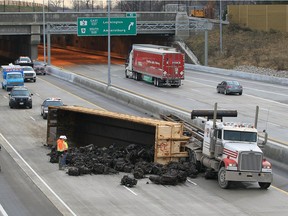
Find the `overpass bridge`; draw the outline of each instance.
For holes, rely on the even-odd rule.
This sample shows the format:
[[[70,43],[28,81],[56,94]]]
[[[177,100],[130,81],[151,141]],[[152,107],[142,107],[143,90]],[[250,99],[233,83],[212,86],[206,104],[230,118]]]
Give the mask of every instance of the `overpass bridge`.
[[[26,55],[31,56],[32,59],[36,59],[38,55],[38,51],[37,47],[41,40],[41,36],[43,35],[43,28],[45,31],[45,37],[47,34],[48,58],[49,63],[49,59],[51,42],[50,38],[52,34],[72,34],[77,35],[77,17],[107,17],[109,13],[103,12],[20,12],[22,13],[8,12],[0,13],[0,46],[3,48],[0,51],[0,55],[10,56],[12,58],[18,57],[18,55]],[[177,39],[188,37],[191,31],[200,30],[208,30],[212,28],[212,23],[206,20],[188,17],[185,12],[165,12],[161,11],[155,12],[137,12],[137,34],[172,35]],[[126,17],[126,12],[111,12],[109,17]]]

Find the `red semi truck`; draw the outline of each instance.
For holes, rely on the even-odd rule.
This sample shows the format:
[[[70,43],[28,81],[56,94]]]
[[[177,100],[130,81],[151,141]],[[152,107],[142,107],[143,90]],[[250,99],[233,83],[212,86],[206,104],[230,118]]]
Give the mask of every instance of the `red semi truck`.
[[[132,48],[127,62],[125,66],[125,74],[126,78],[131,78],[138,81],[143,80],[147,82],[152,83],[156,86],[170,86],[179,87],[181,84],[181,82],[184,78],[184,72],[185,56],[183,53],[177,52],[175,48],[165,46],[161,46],[149,44],[135,44]]]

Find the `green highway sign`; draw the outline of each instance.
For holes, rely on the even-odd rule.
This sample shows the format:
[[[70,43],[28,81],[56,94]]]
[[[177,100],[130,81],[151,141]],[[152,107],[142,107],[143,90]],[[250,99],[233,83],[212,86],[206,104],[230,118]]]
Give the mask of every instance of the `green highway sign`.
[[[96,17],[90,18],[85,17],[81,18],[77,18],[77,35],[80,36],[107,36],[108,34],[108,18],[100,17]],[[120,35],[136,35],[137,33],[136,29],[137,29],[136,17],[111,17],[110,20],[110,34],[111,36]]]

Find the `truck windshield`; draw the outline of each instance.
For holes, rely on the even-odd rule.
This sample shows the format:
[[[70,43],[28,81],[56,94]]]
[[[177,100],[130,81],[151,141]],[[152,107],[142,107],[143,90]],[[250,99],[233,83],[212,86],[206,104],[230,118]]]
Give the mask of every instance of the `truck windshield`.
[[[13,79],[22,78],[22,75],[20,74],[10,74],[6,76],[10,79]]]
[[[225,130],[224,133],[224,140],[239,141],[252,142],[256,142],[257,140],[257,133],[255,132],[249,132],[239,131]]]

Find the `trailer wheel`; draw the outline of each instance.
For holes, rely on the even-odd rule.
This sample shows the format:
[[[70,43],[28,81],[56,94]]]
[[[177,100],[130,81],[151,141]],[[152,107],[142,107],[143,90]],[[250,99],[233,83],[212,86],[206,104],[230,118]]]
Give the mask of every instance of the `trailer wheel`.
[[[125,70],[125,78],[128,78],[127,70]]]
[[[261,189],[268,189],[270,187],[271,183],[262,182],[258,182],[259,185]]]
[[[221,167],[218,173],[218,183],[221,188],[225,189],[229,188],[230,184],[230,182],[225,179],[226,177],[226,171],[225,167]]]

